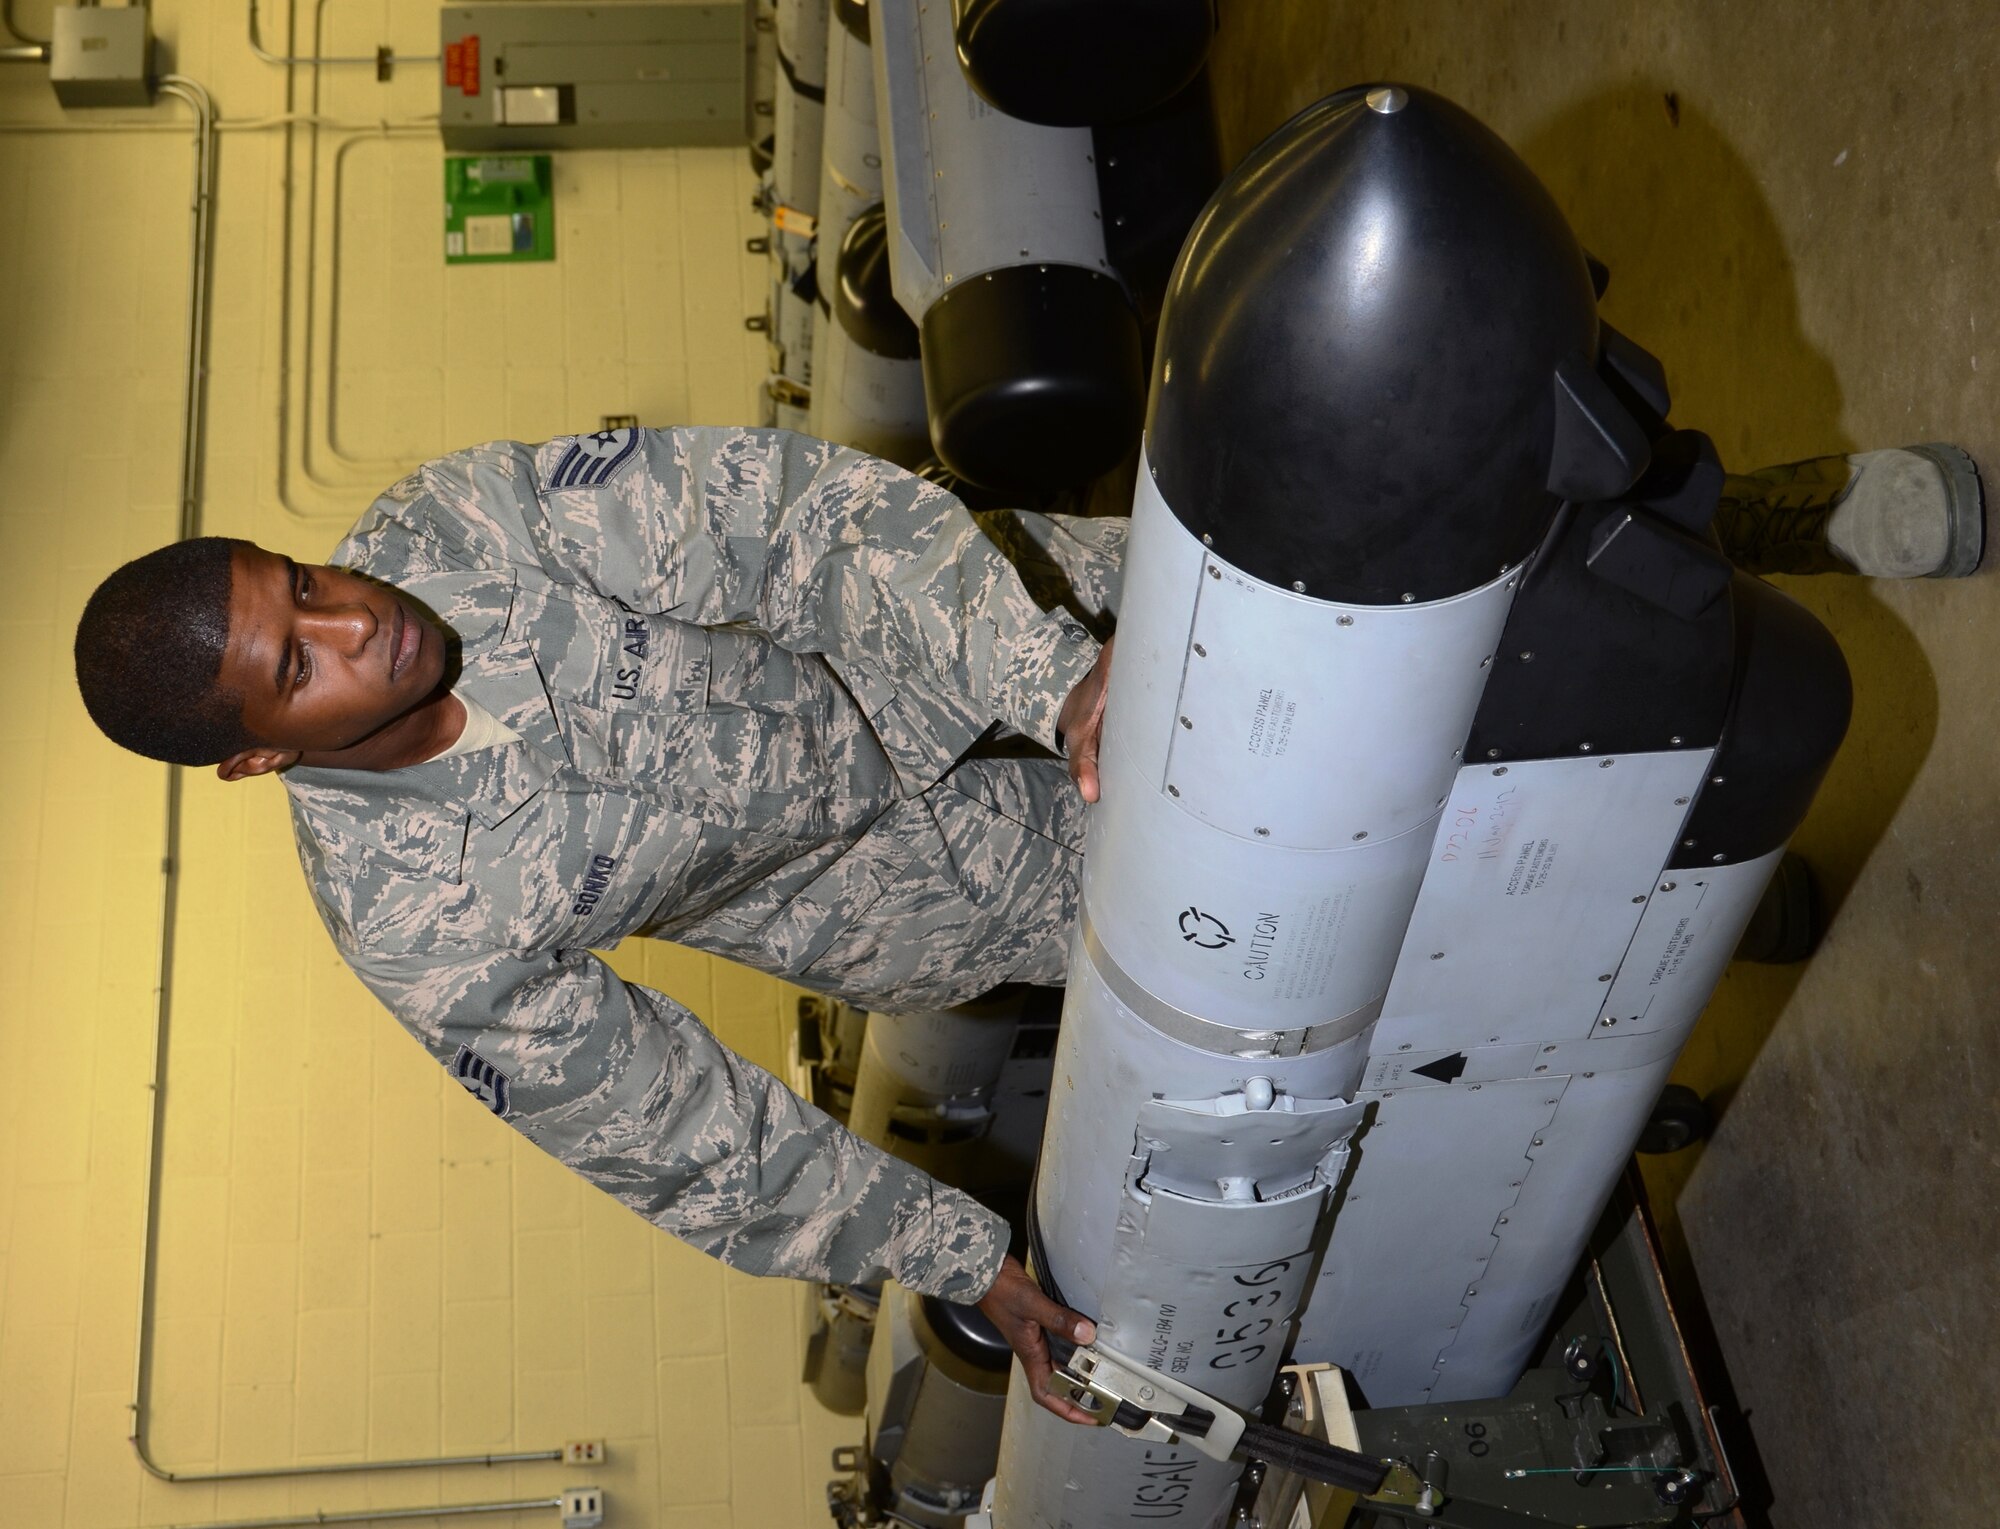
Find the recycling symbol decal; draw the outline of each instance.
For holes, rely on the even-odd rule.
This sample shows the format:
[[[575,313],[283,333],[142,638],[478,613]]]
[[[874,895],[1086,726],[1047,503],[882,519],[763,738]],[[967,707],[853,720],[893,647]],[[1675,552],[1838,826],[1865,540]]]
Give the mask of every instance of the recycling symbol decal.
[[[1234,937],[1222,920],[1191,906],[1179,914],[1178,923],[1184,940],[1204,949],[1221,949],[1235,942]]]

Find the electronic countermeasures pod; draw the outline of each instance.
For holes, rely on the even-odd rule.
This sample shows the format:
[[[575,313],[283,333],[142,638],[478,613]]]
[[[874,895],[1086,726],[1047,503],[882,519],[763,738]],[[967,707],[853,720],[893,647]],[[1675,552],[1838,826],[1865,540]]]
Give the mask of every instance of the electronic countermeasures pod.
[[[885,1285],[868,1355],[864,1444],[857,1450],[836,1450],[834,1464],[850,1473],[829,1483],[828,1502],[836,1523],[846,1529],[889,1522],[915,1529],[958,1529],[977,1506],[998,1450],[1010,1356],[1006,1343],[978,1309],[919,1296],[893,1283]]]
[[[1591,265],[1544,187],[1496,136],[1448,100],[1386,84],[1337,93],[1282,126],[1225,180],[1181,252],[1161,319],[1069,981],[1030,1225],[1033,1270],[1050,1292],[1098,1320],[1100,1345],[1242,1410],[1260,1410],[1287,1359],[1339,1362],[1375,1406],[1503,1393],[1518,1374],[1683,1041],[1844,731],[1849,689],[1838,649],[1804,611],[1728,567],[1706,530],[1720,476],[1705,438],[1670,431],[1659,364],[1599,321]],[[1242,1467],[1194,1450],[1063,1423],[1036,1406],[1017,1377],[1009,1395],[993,1510],[997,1529],[1224,1523]]]
[[[1093,140],[1088,129],[1040,126],[1005,115],[974,95],[954,55],[949,6],[915,0],[873,0],[873,50],[895,296],[920,329],[924,388],[932,441],[943,464],[978,485],[1019,494],[1077,487],[1127,459],[1139,431],[1146,393],[1137,307],[1107,252]]]
[[[824,0],[778,0],[775,31],[777,71],[781,79],[776,87],[775,121],[777,189],[782,202],[816,217],[821,173],[827,79],[829,12]]]
[[[883,246],[880,209],[884,192],[867,8],[841,3],[829,28],[822,170],[817,219],[817,293],[820,312],[812,334],[812,392],[809,417],[810,433],[912,467],[929,454],[923,380],[914,328],[895,308]],[[850,237],[871,211],[874,225]]]
[[[768,396],[774,421],[786,428],[803,429],[807,426],[817,288],[814,249],[822,166],[826,84],[828,7],[824,0],[781,0],[776,12],[776,91],[773,165],[766,177],[763,199],[772,224],[769,245],[771,276]]]

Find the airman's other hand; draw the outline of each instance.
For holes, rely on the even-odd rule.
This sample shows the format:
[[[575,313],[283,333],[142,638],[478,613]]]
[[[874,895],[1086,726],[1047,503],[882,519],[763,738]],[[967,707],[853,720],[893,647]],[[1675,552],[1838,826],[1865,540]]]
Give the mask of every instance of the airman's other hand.
[[[1058,728],[1063,737],[1070,775],[1077,785],[1085,801],[1093,803],[1099,799],[1098,753],[1114,638],[1106,641],[1094,665],[1066,699],[1058,719]]]

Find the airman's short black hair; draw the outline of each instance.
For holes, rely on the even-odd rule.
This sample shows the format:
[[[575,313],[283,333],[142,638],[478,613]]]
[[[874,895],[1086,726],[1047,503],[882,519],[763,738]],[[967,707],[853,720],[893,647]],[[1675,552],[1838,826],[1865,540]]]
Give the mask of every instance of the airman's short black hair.
[[[173,543],[126,563],[103,581],[87,602],[78,626],[74,651],[77,682],[89,716],[113,742],[150,758],[183,765],[213,765],[254,744],[242,721],[243,698],[222,688],[218,681],[228,633],[234,550],[251,544],[233,538],[201,537]]]

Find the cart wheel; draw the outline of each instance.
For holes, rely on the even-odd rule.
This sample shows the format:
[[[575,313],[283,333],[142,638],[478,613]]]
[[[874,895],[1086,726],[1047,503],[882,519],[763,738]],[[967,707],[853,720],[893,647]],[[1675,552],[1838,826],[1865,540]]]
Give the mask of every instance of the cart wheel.
[[[1664,1090],[1637,1142],[1636,1151],[1649,1154],[1666,1154],[1679,1151],[1708,1136],[1713,1128],[1713,1119],[1706,1103],[1694,1090],[1683,1085],[1669,1084]]]
[[[1769,964],[1788,964],[1806,960],[1815,951],[1822,933],[1816,882],[1810,866],[1799,854],[1787,850],[1747,925],[1732,959]]]

